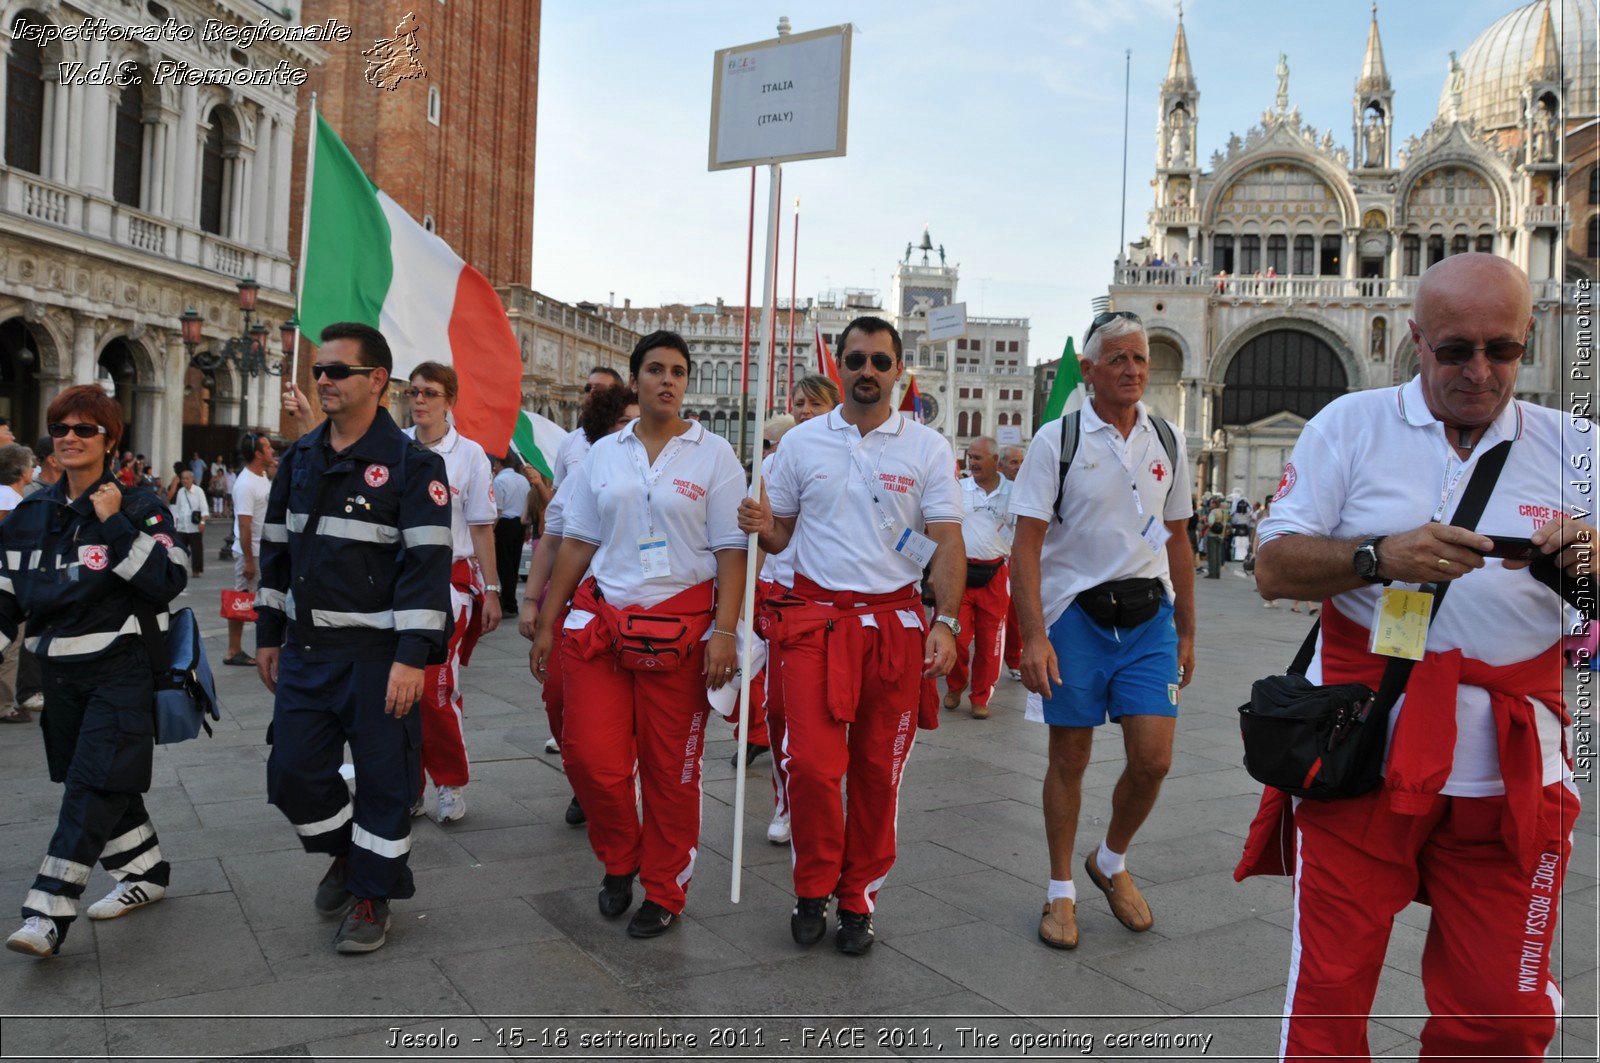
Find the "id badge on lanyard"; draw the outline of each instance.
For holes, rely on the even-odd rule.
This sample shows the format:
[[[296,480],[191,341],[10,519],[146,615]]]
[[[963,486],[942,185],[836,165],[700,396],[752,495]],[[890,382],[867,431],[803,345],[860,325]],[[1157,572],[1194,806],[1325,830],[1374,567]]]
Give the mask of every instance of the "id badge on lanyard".
[[[680,437],[675,437],[666,444],[673,449],[671,454],[666,456],[653,471],[647,468],[640,462],[639,455],[630,449],[630,455],[640,476],[644,491],[648,534],[638,540],[638,553],[642,576],[645,580],[670,578],[670,540],[664,532],[658,533],[654,526],[652,496],[654,483],[681,451],[679,444]]]

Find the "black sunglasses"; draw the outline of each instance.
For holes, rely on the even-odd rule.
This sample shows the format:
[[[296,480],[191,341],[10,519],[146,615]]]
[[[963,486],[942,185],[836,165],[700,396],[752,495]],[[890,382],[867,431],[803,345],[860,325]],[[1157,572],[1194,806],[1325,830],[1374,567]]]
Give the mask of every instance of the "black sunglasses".
[[[1439,364],[1452,367],[1464,365],[1472,360],[1477,351],[1482,349],[1490,363],[1507,364],[1514,363],[1526,354],[1526,344],[1508,340],[1493,341],[1479,348],[1463,340],[1448,341],[1435,346],[1418,324],[1417,328]]]
[[[853,372],[861,370],[869,358],[865,353],[858,351],[853,351],[844,356],[844,368]],[[871,361],[873,368],[879,372],[887,373],[893,368],[894,360],[890,355],[880,352],[876,352],[871,355]]]
[[[69,433],[84,439],[92,438],[100,434],[106,434],[107,430],[104,426],[85,422],[81,422],[70,424],[58,422],[52,422],[47,427],[48,434],[53,438],[58,439],[65,438]]]
[[[334,381],[342,381],[347,379],[353,374],[370,374],[378,367],[357,366],[339,362],[332,363],[314,363],[311,369],[314,378],[326,377]]]
[[[1090,327],[1084,337],[1084,346],[1087,347],[1089,340],[1098,329],[1108,324],[1115,319],[1122,318],[1138,323],[1140,319],[1137,314],[1131,311],[1107,311],[1097,315],[1092,321]]]

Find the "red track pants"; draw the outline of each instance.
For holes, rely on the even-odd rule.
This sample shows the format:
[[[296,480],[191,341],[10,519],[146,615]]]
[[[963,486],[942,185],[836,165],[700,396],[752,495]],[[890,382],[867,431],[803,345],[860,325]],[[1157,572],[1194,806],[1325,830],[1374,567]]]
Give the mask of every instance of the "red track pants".
[[[671,672],[636,672],[621,668],[610,652],[583,661],[570,635],[562,641],[564,692],[574,711],[564,716],[560,741],[563,761],[573,789],[585,813],[590,844],[608,874],[630,874],[637,870],[647,898],[675,913],[682,912],[697,853],[701,804],[701,760],[709,709],[703,675],[705,642],[696,642],[684,665]],[[642,823],[634,785],[636,764],[642,798]]]
[[[915,738],[921,694],[920,665],[925,634],[920,627],[906,628],[893,613],[878,617],[880,627],[865,627],[856,678],[861,696],[854,723],[836,721],[826,703],[827,678],[826,631],[819,630],[786,641],[779,658],[782,690],[783,758],[788,772],[787,793],[791,819],[795,891],[801,897],[837,896],[840,908],[867,914],[896,857],[896,823],[899,785]],[[905,640],[897,655],[904,667],[892,673],[886,662],[896,657],[888,651],[889,640]],[[849,806],[843,800],[843,778],[849,774]]]
[[[958,656],[947,680],[947,691],[958,694],[968,687],[970,657],[971,702],[978,706],[988,705],[999,675],[1005,638],[1006,618],[1011,606],[1009,587],[1009,565],[1005,564],[983,588],[965,588],[957,617],[962,631],[958,637]]]
[[[443,664],[428,666],[425,671],[423,696],[420,706],[422,726],[422,767],[437,786],[463,787],[469,782],[469,765],[464,743],[463,702],[460,686],[460,672],[464,653],[470,654],[470,648],[465,648],[475,609],[481,607],[481,600],[453,585],[451,591],[454,622],[448,645],[448,658]]]
[[[1291,962],[1280,1053],[1286,1059],[1334,1056],[1369,1059],[1367,1026],[1395,914],[1415,898],[1433,906],[1421,967],[1425,998],[1432,1015],[1420,1034],[1422,1058],[1482,1058],[1543,1060],[1561,1010],[1561,994],[1548,969],[1561,890],[1579,806],[1577,792],[1559,783],[1544,787],[1541,822],[1550,824],[1533,868],[1523,867],[1502,841],[1503,798],[1435,797],[1430,811],[1418,817],[1393,813],[1383,790],[1349,800],[1296,802],[1295,813],[1298,852]]]
[[[1020,669],[1022,654],[1022,641],[1019,622],[1014,599],[1009,599],[1005,625],[1004,660],[1005,666],[1010,669]]]

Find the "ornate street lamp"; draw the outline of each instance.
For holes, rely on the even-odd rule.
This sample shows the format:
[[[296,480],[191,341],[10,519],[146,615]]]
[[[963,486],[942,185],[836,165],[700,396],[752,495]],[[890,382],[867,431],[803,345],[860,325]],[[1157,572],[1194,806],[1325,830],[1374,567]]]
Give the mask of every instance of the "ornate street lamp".
[[[238,297],[243,323],[240,334],[226,339],[216,348],[202,352],[196,350],[202,341],[203,317],[191,307],[180,316],[183,341],[192,365],[210,376],[225,364],[233,365],[240,375],[240,423],[243,428],[248,408],[249,379],[256,375],[279,376],[284,372],[285,359],[291,354],[295,326],[292,318],[280,327],[284,359],[269,357],[267,342],[270,329],[265,323],[253,320],[260,285],[252,278],[247,277],[238,282]]]

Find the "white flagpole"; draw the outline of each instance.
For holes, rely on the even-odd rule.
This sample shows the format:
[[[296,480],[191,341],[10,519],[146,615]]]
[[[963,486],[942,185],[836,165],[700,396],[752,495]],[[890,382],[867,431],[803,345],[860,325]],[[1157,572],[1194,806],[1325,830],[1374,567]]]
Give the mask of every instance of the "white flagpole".
[[[754,631],[755,590],[758,574],[757,558],[758,552],[757,535],[750,534],[747,547],[747,564],[740,629],[743,635],[740,672],[739,729],[735,762],[736,770],[730,901],[739,904],[741,891],[744,815],[746,788],[745,760],[749,729],[749,707]],[[769,165],[769,207],[764,265],[763,301],[764,325],[776,312],[773,273],[780,212],[779,187],[781,164]],[[762,459],[760,445],[764,424],[764,405],[769,367],[768,351],[762,351],[756,362],[754,417],[751,436],[752,466],[750,497],[759,501],[762,487]]]
[[[303,295],[305,264],[308,251],[315,155],[315,149],[318,133],[317,93],[313,92],[311,96],[305,187],[303,201],[301,243],[299,260],[295,281],[295,326],[294,341],[288,374],[291,385],[296,383],[299,345],[301,336],[301,315]]]

